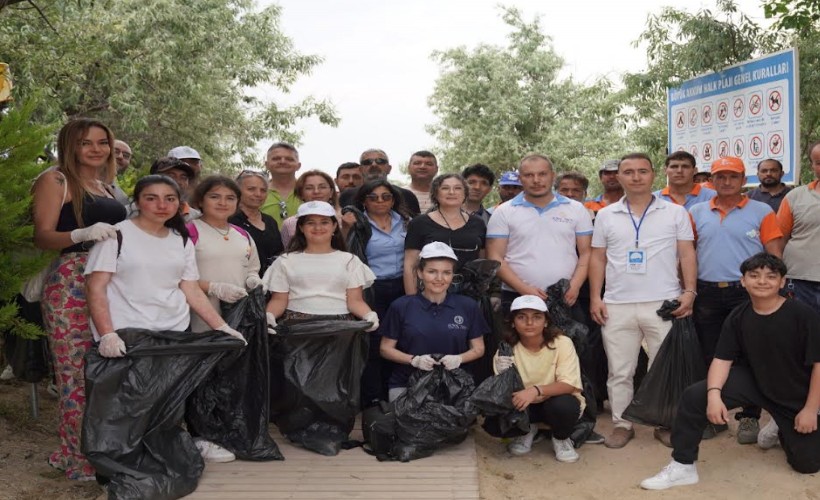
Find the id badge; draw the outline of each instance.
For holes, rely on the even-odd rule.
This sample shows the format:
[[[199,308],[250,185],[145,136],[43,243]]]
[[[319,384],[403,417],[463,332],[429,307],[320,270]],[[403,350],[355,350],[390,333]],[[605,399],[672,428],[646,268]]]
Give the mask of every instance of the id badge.
[[[639,248],[632,248],[627,251],[627,265],[626,274],[646,274],[647,269],[646,250]]]

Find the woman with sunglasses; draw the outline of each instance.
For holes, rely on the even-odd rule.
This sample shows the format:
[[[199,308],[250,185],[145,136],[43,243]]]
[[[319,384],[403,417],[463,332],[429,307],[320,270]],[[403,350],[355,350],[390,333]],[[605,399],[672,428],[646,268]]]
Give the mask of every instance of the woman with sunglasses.
[[[249,233],[255,243],[259,255],[260,265],[259,275],[262,276],[273,261],[284,249],[280,233],[274,218],[260,210],[267,196],[268,186],[267,175],[262,172],[253,170],[244,170],[237,176],[236,181],[240,189],[239,210],[229,218],[228,222],[242,228]]]
[[[114,137],[109,128],[102,123],[91,119],[76,119],[63,126],[57,138],[58,165],[47,170],[36,179],[33,188],[34,243],[39,249],[60,251],[55,268],[45,279],[41,304],[45,329],[50,347],[59,395],[58,403],[60,448],[49,456],[48,464],[63,471],[69,480],[94,480],[94,470],[80,451],[80,439],[85,401],[84,356],[92,346],[93,338],[89,324],[84,272],[90,248],[97,242],[116,237],[116,229],[113,225],[125,219],[127,211],[107,187],[115,179],[116,165],[113,149]]]
[[[363,212],[371,226],[371,236],[366,243],[365,252],[367,263],[376,276],[372,306],[379,317],[383,317],[392,302],[404,295],[403,272],[404,248],[407,224],[410,218],[404,206],[399,191],[383,178],[366,183],[358,189],[354,204]],[[389,365],[382,362],[379,350],[381,335],[379,331],[370,333],[370,346],[367,363],[362,378],[362,402],[365,407],[387,398],[387,380],[389,376]]]
[[[531,424],[529,434],[513,439],[508,446],[508,451],[515,456],[529,453],[538,430],[536,423],[549,424],[552,430],[552,443],[556,460],[563,462],[576,462],[579,457],[570,438],[573,429],[585,406],[579,361],[572,341],[550,322],[550,317],[545,301],[534,295],[522,295],[512,302],[505,341],[512,346],[513,356],[494,356],[494,369],[497,375],[513,367],[519,372],[525,388],[512,394],[512,401],[517,409],[528,413]]]
[[[429,371],[441,363],[446,370],[453,370],[466,363],[479,359],[484,353],[483,335],[489,332],[489,327],[476,301],[468,297],[448,293],[458,258],[449,246],[440,242],[432,242],[422,248],[415,266],[415,274],[422,284],[421,292],[401,297],[392,303],[384,319],[380,349],[382,357],[395,363],[389,382],[388,398],[391,402],[405,392],[409,378],[414,369]],[[432,354],[445,355],[438,360],[433,359]]]
[[[303,202],[318,201],[329,203],[336,211],[337,220],[341,220],[341,213],[338,207],[338,194],[335,189],[335,185],[333,180],[328,173],[318,170],[310,170],[302,174],[297,180],[295,186],[295,193]],[[297,221],[297,216],[295,215],[284,220],[281,229],[281,237],[285,248],[287,248],[295,232]]]
[[[414,266],[418,259],[420,250],[427,244],[436,241],[445,243],[452,248],[458,259],[456,273],[466,263],[479,258],[483,259],[486,233],[486,226],[481,218],[467,213],[462,207],[466,198],[468,187],[465,180],[459,174],[449,173],[438,176],[432,181],[430,195],[433,208],[427,213],[414,218],[408,225],[405,247],[404,269],[403,273],[405,292],[409,295],[417,293],[417,279]]]

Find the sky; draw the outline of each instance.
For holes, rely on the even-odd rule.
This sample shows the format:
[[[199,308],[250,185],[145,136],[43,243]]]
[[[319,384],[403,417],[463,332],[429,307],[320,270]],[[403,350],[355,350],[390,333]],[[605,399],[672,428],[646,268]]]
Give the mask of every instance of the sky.
[[[424,129],[436,119],[426,103],[439,74],[439,67],[430,57],[433,51],[463,46],[471,48],[480,44],[505,45],[509,31],[501,18],[501,9],[497,0],[412,0],[403,2],[379,0],[261,0],[260,5],[275,3],[282,7],[281,27],[300,53],[320,55],[324,60],[311,74],[299,79],[283,103],[293,102],[310,95],[332,101],[342,122],[335,129],[312,119],[297,124],[304,134],[299,149],[303,170],[317,168],[335,174],[336,166],[347,161],[357,161],[364,149],[379,148],[386,151],[394,168],[391,178],[402,179],[397,167],[408,161],[412,152],[423,149],[436,150],[436,141]],[[643,30],[649,13],[658,13],[670,1],[644,0],[617,2],[610,0],[509,0],[503,4],[518,7],[528,21],[537,15],[541,17],[542,31],[551,37],[556,53],[565,60],[564,76],[583,82],[591,82],[603,75],[617,82],[621,73],[639,71],[646,67],[644,47],[634,48],[633,43]],[[763,21],[760,0],[737,0],[740,9],[757,21]],[[703,7],[715,9],[714,3],[697,0],[677,0],[673,6],[693,12]],[[264,156],[266,145],[260,144],[260,157]]]

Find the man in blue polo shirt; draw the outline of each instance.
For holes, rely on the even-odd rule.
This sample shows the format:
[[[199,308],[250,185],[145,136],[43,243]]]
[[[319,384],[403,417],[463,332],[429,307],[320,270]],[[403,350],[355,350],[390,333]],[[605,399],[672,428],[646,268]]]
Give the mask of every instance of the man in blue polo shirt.
[[[739,157],[726,157],[716,160],[711,167],[712,181],[718,195],[708,202],[695,205],[690,210],[695,230],[698,267],[697,294],[694,305],[694,321],[707,367],[711,364],[724,322],[734,308],[749,300],[748,294],[741,284],[740,264],[746,259],[763,251],[780,257],[782,253],[783,237],[774,213],[768,204],[750,199],[741,193],[746,180],[744,163]],[[760,408],[745,408],[735,416],[740,421],[737,439],[740,444],[751,444],[757,441]],[[709,426],[703,438],[709,439],[719,432],[726,430],[726,426]]]
[[[582,204],[552,191],[555,176],[552,164],[548,157],[538,154],[526,155],[520,162],[518,172],[523,191],[507,203],[498,206],[491,216],[487,233],[487,258],[501,262],[498,275],[502,281],[502,307],[505,314],[513,300],[520,295],[534,295],[546,299],[545,289],[559,280],[565,278],[570,280],[570,286],[565,296],[566,303],[575,305],[580,289],[587,277],[589,257],[591,249],[592,221],[589,213]]]
[[[667,157],[664,164],[664,171],[667,177],[667,188],[652,193],[657,197],[684,207],[688,210],[697,203],[708,201],[716,195],[715,191],[701,184],[695,184],[694,179],[696,171],[696,158],[686,151],[676,151]]]

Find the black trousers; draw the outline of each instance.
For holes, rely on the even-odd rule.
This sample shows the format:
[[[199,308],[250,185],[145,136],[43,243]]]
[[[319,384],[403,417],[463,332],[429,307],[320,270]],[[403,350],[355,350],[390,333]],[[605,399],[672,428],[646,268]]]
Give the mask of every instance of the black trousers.
[[[733,366],[721,393],[722,400],[729,410],[743,406],[755,406],[764,408],[770,413],[778,425],[780,441],[790,465],[797,472],[810,474],[820,472],[820,430],[807,434],[798,433],[794,428],[794,420],[798,410],[781,406],[769,400],[761,394],[750,370],[743,366]],[[690,464],[697,460],[699,445],[704,430],[708,423],[706,412],[707,404],[706,381],[701,381],[687,388],[680,400],[671,438],[673,449],[672,458],[679,463]]]
[[[380,356],[381,331],[378,331],[367,333],[369,345],[368,355],[360,384],[362,408],[366,407],[377,401],[387,401],[387,382],[391,374],[393,364]],[[374,293],[374,303],[369,305],[377,314],[380,320],[384,320],[387,311],[391,303],[398,298],[404,295],[404,289],[402,277],[393,279],[376,279],[373,285]]]
[[[561,440],[569,438],[575,425],[579,418],[580,412],[580,401],[573,395],[567,394],[563,394],[558,396],[552,397],[541,403],[528,405],[527,410],[531,423],[545,423],[551,427],[553,438]]]

